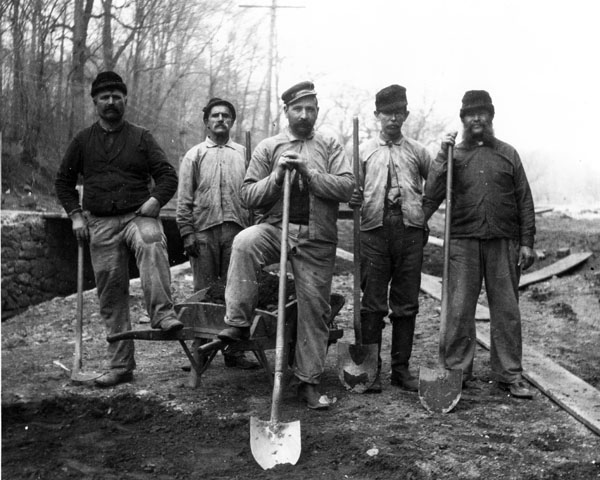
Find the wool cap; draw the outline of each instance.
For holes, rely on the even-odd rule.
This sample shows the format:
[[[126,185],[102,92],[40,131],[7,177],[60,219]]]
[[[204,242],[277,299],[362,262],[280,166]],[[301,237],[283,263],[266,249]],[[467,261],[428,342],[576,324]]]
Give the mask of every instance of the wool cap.
[[[91,91],[91,96],[93,97],[97,95],[100,91],[107,90],[112,90],[114,89],[119,90],[125,95],[127,95],[127,87],[120,76],[116,73],[112,71],[105,71],[99,73],[95,79],[92,84]]]
[[[234,123],[236,119],[236,111],[232,103],[226,100],[216,97],[215,98],[211,98],[207,104],[203,109],[203,119],[205,122],[207,121],[211,111],[214,106],[222,105],[227,107],[230,111]]]
[[[462,107],[460,111],[460,118],[462,118],[469,112],[478,109],[486,109],[493,117],[495,113],[495,109],[490,96],[488,92],[484,90],[470,90],[465,93],[462,99]]]
[[[304,97],[309,96],[316,96],[317,94],[314,88],[313,82],[307,81],[303,81],[291,87],[284,92],[281,97],[281,98],[286,106]]]
[[[397,84],[393,84],[377,92],[375,100],[376,112],[388,112],[401,110],[407,106],[406,88]]]

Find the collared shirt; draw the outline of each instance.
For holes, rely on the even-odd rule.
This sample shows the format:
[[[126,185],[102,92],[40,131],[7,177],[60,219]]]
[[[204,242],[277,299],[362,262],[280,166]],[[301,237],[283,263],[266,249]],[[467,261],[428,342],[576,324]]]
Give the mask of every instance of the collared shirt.
[[[462,141],[454,150],[453,188],[451,226],[451,236],[455,238],[477,238],[481,239],[508,238],[518,239],[522,246],[533,247],[535,231],[535,213],[531,191],[524,169],[517,151],[507,143],[495,139],[492,144],[484,144],[468,145]],[[427,219],[434,212],[445,198],[445,191],[447,167],[446,155],[440,152],[434,162],[427,182],[424,203],[424,209]]]
[[[380,137],[368,140],[361,145],[359,153],[360,161],[360,183],[363,188],[363,202],[361,210],[361,230],[366,231],[374,229],[383,225],[384,208],[386,204],[400,207],[403,215],[403,223],[407,226],[424,228],[424,216],[422,208],[423,182],[427,177],[431,161],[431,156],[424,146],[414,140],[403,137],[395,142],[387,142]]]
[[[347,202],[350,198],[354,185],[354,177],[348,160],[341,145],[333,138],[315,131],[308,139],[297,138],[288,127],[278,134],[259,143],[253,153],[242,188],[242,195],[248,208],[254,209],[259,216],[260,222],[277,223],[282,219],[282,186],[277,184],[275,171],[280,155],[288,150],[297,152],[308,161],[309,177],[304,179],[302,183],[309,189],[309,238],[337,243],[337,218],[339,202]]]
[[[243,205],[240,193],[240,189],[244,178],[246,167],[244,147],[230,140],[224,145],[218,145],[209,137],[205,141],[191,148],[180,163],[178,197],[176,218],[182,238],[191,233],[202,231],[226,222],[233,222],[244,228],[248,226],[248,213]]]

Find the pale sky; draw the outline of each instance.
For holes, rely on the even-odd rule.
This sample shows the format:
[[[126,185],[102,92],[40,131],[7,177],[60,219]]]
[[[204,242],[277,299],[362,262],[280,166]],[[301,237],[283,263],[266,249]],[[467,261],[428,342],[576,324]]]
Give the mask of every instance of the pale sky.
[[[317,89],[322,97],[346,84],[376,92],[391,83],[403,84],[407,89],[409,108],[424,97],[434,102],[437,115],[452,120],[451,127],[460,130],[458,113],[462,96],[467,89],[484,89],[490,91],[496,110],[495,127],[498,137],[512,144],[520,151],[539,151],[558,176],[569,170],[568,175],[600,174],[600,150],[597,145],[600,108],[600,69],[599,65],[600,33],[600,2],[589,0],[520,0],[496,1],[474,0],[278,0],[279,5],[305,5],[304,9],[279,9],[278,14],[279,52],[285,58],[280,73],[280,90],[302,79],[318,78]]]

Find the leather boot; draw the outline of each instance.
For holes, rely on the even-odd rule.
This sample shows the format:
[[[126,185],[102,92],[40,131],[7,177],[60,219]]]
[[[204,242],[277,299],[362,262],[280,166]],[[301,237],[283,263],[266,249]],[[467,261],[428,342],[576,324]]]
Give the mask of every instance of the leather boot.
[[[415,327],[416,316],[408,316],[406,317],[390,317],[392,325],[392,335],[391,358],[392,365],[391,384],[408,391],[418,391],[418,380],[409,372],[409,362],[412,352],[413,339]]]
[[[363,345],[376,344],[378,345],[378,366],[375,380],[371,386],[366,392],[373,393],[381,393],[382,391],[380,376],[382,362],[381,355],[382,331],[385,325],[383,321],[383,316],[379,314],[361,312],[361,323],[362,341]]]

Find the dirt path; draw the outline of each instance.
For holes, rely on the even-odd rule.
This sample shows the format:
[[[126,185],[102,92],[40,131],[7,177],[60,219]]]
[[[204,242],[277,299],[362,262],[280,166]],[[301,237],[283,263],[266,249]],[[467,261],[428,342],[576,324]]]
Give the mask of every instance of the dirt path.
[[[532,401],[519,401],[508,396],[489,382],[489,352],[478,348],[475,364],[478,389],[465,391],[456,409],[448,415],[428,414],[415,395],[389,386],[389,327],[384,330],[384,392],[379,395],[357,395],[346,392],[335,375],[336,348],[330,348],[323,391],[338,401],[330,411],[317,413],[308,410],[295,399],[293,390],[285,389],[281,420],[301,420],[303,454],[296,466],[280,466],[265,473],[253,460],[249,445],[249,417],[269,418],[271,389],[264,372],[226,369],[220,354],[203,376],[200,389],[187,388],[186,358],[177,342],[136,342],[138,367],[134,382],[103,391],[89,386],[73,386],[52,361],[71,362],[75,297],[52,300],[2,324],[2,479],[251,479],[387,479],[394,478],[417,479],[600,479],[600,439],[539,393]],[[552,279],[522,293],[525,342],[542,349],[555,360],[598,387],[600,373],[598,307],[594,260],[567,278]],[[435,366],[439,317],[437,300],[422,296],[412,366]],[[100,369],[105,346],[103,329],[99,322],[95,292],[86,292],[85,369]],[[351,302],[352,279],[340,264],[333,289]],[[189,295],[189,270],[182,270],[174,279],[173,288],[179,301]],[[132,315],[137,328],[146,328],[139,289],[132,290]],[[336,319],[345,330],[344,341],[352,342],[352,309],[347,303]],[[589,246],[588,229],[576,235],[582,246]],[[557,219],[543,231],[564,232]]]

